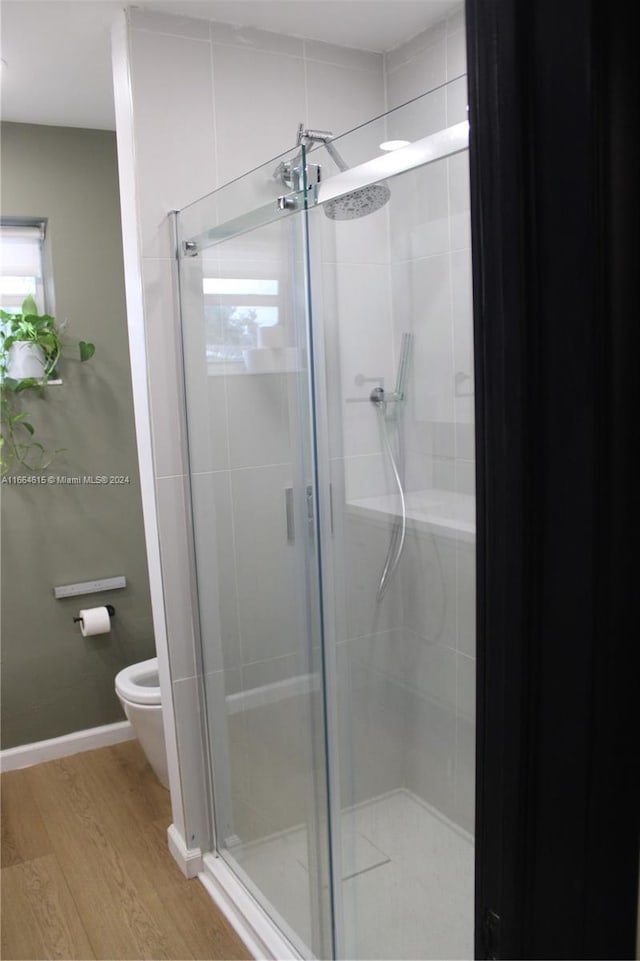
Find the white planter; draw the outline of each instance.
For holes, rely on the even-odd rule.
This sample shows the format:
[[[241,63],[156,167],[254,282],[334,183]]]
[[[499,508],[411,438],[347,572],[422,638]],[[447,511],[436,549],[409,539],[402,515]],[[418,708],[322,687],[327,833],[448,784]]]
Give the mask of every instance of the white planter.
[[[40,380],[44,379],[46,364],[43,348],[29,342],[19,341],[13,344],[9,351],[7,366],[7,376],[17,380],[28,378],[36,378]]]

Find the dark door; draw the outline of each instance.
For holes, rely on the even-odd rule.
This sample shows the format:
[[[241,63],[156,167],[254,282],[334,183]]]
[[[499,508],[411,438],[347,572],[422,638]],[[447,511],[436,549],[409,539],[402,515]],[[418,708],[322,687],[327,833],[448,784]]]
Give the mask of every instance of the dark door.
[[[636,300],[639,159],[634,130],[638,115],[638,59],[630,6],[580,0],[467,0],[478,453],[478,751],[476,956],[484,958],[635,958],[638,864],[637,598],[637,506],[638,316]]]

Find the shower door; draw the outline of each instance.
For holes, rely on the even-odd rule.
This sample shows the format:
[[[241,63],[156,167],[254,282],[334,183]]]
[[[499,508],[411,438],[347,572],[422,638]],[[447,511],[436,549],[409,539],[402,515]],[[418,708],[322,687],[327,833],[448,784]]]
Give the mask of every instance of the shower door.
[[[316,397],[327,678],[334,898],[339,956],[357,959],[473,958],[474,951],[475,598],[474,390],[469,200],[465,77],[342,136],[309,152],[308,161],[321,169],[321,182],[308,206],[313,331],[319,368]]]
[[[199,614],[217,851],[301,953],[330,958],[334,954],[330,898],[319,572],[315,514],[308,301],[306,278],[305,192],[303,150],[276,159],[179,213],[180,282],[190,473]],[[273,176],[279,164],[289,164],[291,189]]]
[[[462,77],[333,141],[279,158],[180,213],[181,289],[194,532],[217,850],[302,955],[350,958],[456,958],[473,957],[474,899],[475,671],[475,582],[474,403],[466,101]],[[401,148],[386,154],[390,140]]]

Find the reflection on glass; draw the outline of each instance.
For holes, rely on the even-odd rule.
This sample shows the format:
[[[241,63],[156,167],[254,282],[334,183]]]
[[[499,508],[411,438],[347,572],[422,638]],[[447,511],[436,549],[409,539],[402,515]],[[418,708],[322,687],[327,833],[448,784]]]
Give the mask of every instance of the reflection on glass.
[[[206,350],[207,360],[212,363],[229,362],[243,362],[243,350],[259,347],[259,332],[261,327],[273,327],[279,324],[280,317],[279,300],[279,283],[277,279],[210,277],[204,276],[203,281],[204,307],[206,323]]]

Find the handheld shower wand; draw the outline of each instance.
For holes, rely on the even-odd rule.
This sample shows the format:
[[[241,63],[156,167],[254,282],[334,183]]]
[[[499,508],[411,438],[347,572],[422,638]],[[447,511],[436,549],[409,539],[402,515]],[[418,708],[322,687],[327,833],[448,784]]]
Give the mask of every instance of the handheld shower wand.
[[[391,465],[400,500],[400,522],[395,521],[377,592],[377,599],[381,600],[388,588],[398,566],[404,548],[406,532],[406,504],[401,473],[392,446],[389,427],[391,421],[395,422],[399,438],[399,448],[401,447],[400,432],[400,413],[405,404],[413,336],[409,332],[402,335],[400,358],[395,392],[385,392],[383,387],[374,388],[369,398],[376,407],[380,418],[383,444]],[[388,412],[388,403],[393,403],[394,407],[391,416]]]

